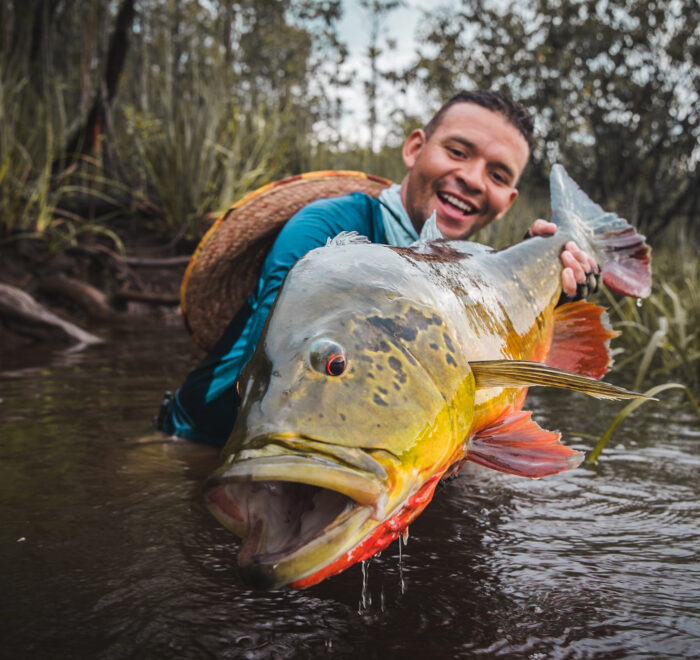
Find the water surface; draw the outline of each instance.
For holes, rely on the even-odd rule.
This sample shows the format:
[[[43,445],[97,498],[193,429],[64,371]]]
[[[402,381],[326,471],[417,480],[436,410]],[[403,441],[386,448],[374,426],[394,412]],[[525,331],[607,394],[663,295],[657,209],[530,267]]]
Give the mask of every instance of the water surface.
[[[469,465],[456,480],[438,489],[435,499],[411,527],[407,546],[395,543],[363,568],[359,565],[307,591],[254,592],[241,586],[235,569],[236,540],[201,506],[200,484],[217,462],[217,450],[192,444],[142,443],[164,389],[175,387],[200,355],[182,329],[166,327],[119,336],[80,352],[0,351],[0,601],[2,605],[2,657],[187,658],[407,657],[592,658],[688,658],[700,655],[700,487],[700,427],[690,408],[669,392],[661,404],[646,403],[622,426],[598,464],[534,482]],[[623,404],[597,401],[575,394],[532,390],[529,401],[541,426],[564,431],[569,445],[588,450],[593,444],[580,435],[600,433]]]

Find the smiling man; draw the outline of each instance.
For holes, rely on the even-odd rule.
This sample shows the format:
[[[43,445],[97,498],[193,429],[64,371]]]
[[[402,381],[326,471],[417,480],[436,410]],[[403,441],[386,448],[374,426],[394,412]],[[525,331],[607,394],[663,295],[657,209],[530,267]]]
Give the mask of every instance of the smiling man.
[[[256,290],[231,322],[214,348],[189,375],[174,397],[166,395],[158,417],[157,427],[166,433],[191,440],[224,445],[230,433],[237,413],[236,382],[242,368],[252,355],[272,304],[288,270],[308,252],[343,231],[356,231],[373,242],[405,247],[417,240],[424,222],[435,212],[438,230],[449,239],[465,239],[505,214],[518,195],[516,186],[527,163],[532,142],[532,120],[524,109],[500,93],[488,91],[460,92],[447,102],[424,128],[412,132],[405,142],[402,153],[407,172],[402,184],[388,187],[376,199],[360,192],[313,202],[294,215],[284,226],[264,262]],[[595,261],[570,242],[563,253],[562,290],[571,297],[596,268]],[[529,230],[531,235],[552,234],[556,226],[538,219]]]

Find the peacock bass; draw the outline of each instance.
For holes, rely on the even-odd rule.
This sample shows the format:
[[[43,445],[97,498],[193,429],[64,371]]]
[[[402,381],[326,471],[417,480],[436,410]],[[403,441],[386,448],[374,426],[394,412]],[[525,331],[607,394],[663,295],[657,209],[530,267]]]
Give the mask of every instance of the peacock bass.
[[[598,397],[625,398],[641,396],[598,381],[608,368],[610,331],[602,307],[583,301],[556,306],[560,296],[560,251],[569,239],[597,258],[607,287],[622,294],[644,298],[650,291],[649,247],[625,220],[604,211],[584,194],[560,166],[554,165],[550,181],[553,220],[559,227],[552,237],[531,239],[499,252],[472,242],[442,239],[433,220],[427,222],[419,241],[408,249],[371,244],[361,237],[343,234],[307,254],[290,271],[272,309],[258,345],[239,382],[241,406],[220,467],[205,484],[205,501],[216,518],[244,541],[237,557],[244,581],[265,588],[310,586],[387,547],[427,505],[439,480],[469,461],[534,479],[578,466],[584,455],[559,443],[559,434],[541,429],[522,408],[528,385],[565,387]]]

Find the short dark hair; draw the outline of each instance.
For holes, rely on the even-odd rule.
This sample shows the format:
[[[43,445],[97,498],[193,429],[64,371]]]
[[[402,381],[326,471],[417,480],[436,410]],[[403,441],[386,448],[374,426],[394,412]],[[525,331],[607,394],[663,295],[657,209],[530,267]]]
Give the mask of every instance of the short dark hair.
[[[531,150],[533,145],[533,119],[526,109],[501,92],[488,90],[475,90],[473,91],[461,91],[445,102],[438,111],[424,128],[426,139],[430,137],[440,124],[449,108],[460,103],[472,103],[501,114],[522,134]]]

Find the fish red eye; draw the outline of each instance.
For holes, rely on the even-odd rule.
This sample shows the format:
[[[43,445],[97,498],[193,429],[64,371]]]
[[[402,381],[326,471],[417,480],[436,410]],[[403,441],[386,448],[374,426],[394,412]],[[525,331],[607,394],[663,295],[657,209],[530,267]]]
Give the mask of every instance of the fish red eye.
[[[329,358],[326,364],[326,374],[333,376],[338,376],[343,373],[346,367],[347,362],[344,355],[335,354]]]
[[[315,370],[327,376],[340,376],[347,368],[347,362],[346,351],[343,346],[333,339],[326,337],[320,337],[311,342],[309,349],[309,365]]]

